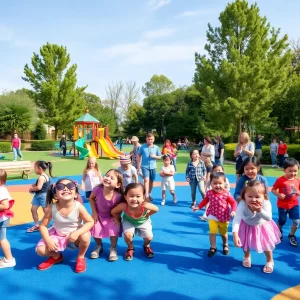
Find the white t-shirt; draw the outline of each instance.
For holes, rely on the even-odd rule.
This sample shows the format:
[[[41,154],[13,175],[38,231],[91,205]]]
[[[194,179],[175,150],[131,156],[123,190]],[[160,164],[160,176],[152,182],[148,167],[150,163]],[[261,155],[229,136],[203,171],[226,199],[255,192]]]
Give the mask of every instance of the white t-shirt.
[[[175,174],[175,169],[173,165],[169,165],[168,167],[162,166],[160,172],[164,171],[165,172],[174,172]],[[172,176],[162,176],[161,178],[162,183],[164,183],[168,181],[174,181],[174,177]]]
[[[85,191],[92,191],[94,187],[100,184],[101,183],[100,180],[99,175],[97,171],[98,170],[90,169],[92,170],[88,170],[84,181],[85,187]]]
[[[210,154],[210,157],[209,157],[212,162],[216,161],[215,160],[215,150],[214,145],[209,144],[211,145],[207,147],[205,144],[203,147],[201,153]]]
[[[6,187],[4,186],[0,186],[0,203],[4,200],[12,200],[12,199]],[[3,215],[4,216],[0,217],[0,222],[2,222],[8,219],[9,219],[9,218]]]
[[[124,188],[129,184],[135,182],[133,179],[134,175],[138,174],[137,173],[136,167],[132,166],[127,170],[123,170],[121,166],[119,166],[117,170],[123,175],[123,180]]]

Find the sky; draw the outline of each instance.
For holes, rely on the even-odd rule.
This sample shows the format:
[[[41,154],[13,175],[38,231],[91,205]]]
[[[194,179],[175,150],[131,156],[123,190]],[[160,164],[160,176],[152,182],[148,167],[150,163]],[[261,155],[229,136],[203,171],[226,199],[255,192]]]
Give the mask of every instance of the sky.
[[[229,1],[221,0],[84,0],[0,0],[0,92],[30,87],[22,78],[25,64],[30,64],[33,52],[38,53],[41,46],[48,42],[55,44],[66,46],[71,58],[71,63],[77,63],[77,72],[78,86],[88,86],[86,91],[97,95],[104,100],[106,96],[105,87],[113,82],[124,81],[135,81],[140,88],[155,74],[162,74],[168,77],[178,87],[192,84],[195,67],[194,52],[204,54],[207,26],[208,22],[214,27],[219,26],[218,19],[220,12],[224,10]],[[276,28],[281,28],[281,34],[287,34],[292,39],[299,39],[300,17],[299,19],[300,0],[256,0],[262,16],[266,16],[271,25]]]

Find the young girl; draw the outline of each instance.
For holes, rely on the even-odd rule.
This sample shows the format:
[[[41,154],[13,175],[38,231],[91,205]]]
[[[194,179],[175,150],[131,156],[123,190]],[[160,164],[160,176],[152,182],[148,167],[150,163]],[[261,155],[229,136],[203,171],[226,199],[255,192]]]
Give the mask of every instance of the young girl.
[[[207,216],[209,225],[210,233],[210,248],[208,252],[208,256],[210,257],[214,256],[217,250],[216,245],[216,235],[219,230],[223,243],[223,255],[229,255],[228,238],[228,227],[231,216],[235,216],[236,207],[236,203],[235,201],[229,192],[225,190],[225,186],[226,180],[225,174],[220,172],[213,172],[211,175],[211,184],[212,190],[208,191],[205,197],[202,202],[198,206],[198,208],[193,207],[193,211],[203,208],[205,205],[209,203],[209,206],[207,210]]]
[[[31,233],[39,230],[38,207],[42,207],[44,213],[45,213],[47,204],[46,203],[46,196],[47,190],[51,183],[50,180],[49,176],[44,172],[48,169],[49,169],[49,173],[52,178],[52,163],[50,162],[41,161],[37,161],[34,166],[34,170],[37,175],[39,175],[39,176],[35,184],[32,184],[32,186],[29,190],[30,193],[34,194],[31,204],[32,204],[31,211],[34,222],[34,226],[33,226],[28,229],[27,228],[27,233]]]
[[[6,237],[6,229],[10,221],[10,219],[15,214],[9,209],[13,206],[14,202],[11,197],[6,187],[5,187],[7,176],[6,171],[0,168],[0,246],[2,249],[4,256],[5,257],[0,259],[0,268],[4,268],[13,267],[16,265],[16,261],[11,252],[10,244]]]
[[[201,157],[201,159],[204,163],[206,169],[205,184],[205,192],[208,188],[208,183],[210,180],[210,176],[213,169],[213,165],[209,157],[205,156],[205,154],[201,152],[200,159]]]
[[[223,166],[219,164],[212,166],[212,172],[220,172],[225,174]],[[208,204],[204,213],[202,216],[199,216],[199,219],[203,221],[207,221],[207,212]],[[209,178],[206,183],[206,191],[211,190],[211,182],[210,178]],[[230,184],[228,180],[228,178],[226,178],[225,189],[225,190],[230,191]]]
[[[128,261],[133,259],[134,246],[133,245],[133,237],[136,232],[144,239],[144,252],[147,258],[154,258],[154,253],[150,246],[150,244],[153,238],[152,227],[151,221],[149,217],[158,211],[158,207],[150,203],[145,201],[145,190],[144,186],[140,183],[132,183],[127,186],[125,191],[124,196],[126,203],[122,203],[117,206],[112,210],[112,214],[115,218],[117,222],[121,222],[121,213],[124,212],[122,225],[123,225],[124,238],[128,248],[123,258]]]
[[[161,168],[160,172],[160,176],[162,177],[161,183],[162,193],[162,197],[161,206],[165,205],[166,195],[167,188],[170,192],[173,198],[173,203],[176,205],[177,201],[175,193],[175,183],[174,178],[175,170],[173,165],[171,165],[171,159],[169,155],[164,155],[163,158],[163,164],[164,164]]]
[[[50,205],[45,214],[40,225],[40,230],[42,238],[36,246],[36,253],[41,256],[48,256],[49,258],[38,266],[38,269],[42,271],[47,269],[63,260],[63,255],[59,252],[65,250],[67,247],[73,249],[78,247],[79,251],[76,263],[75,272],[80,273],[86,270],[85,254],[90,244],[90,234],[89,230],[93,227],[93,220],[82,204],[77,201],[75,201],[78,195],[78,189],[76,183],[69,179],[60,179],[57,183],[50,186],[47,192],[47,204]],[[53,221],[53,226],[48,230],[48,226],[52,219]],[[53,200],[57,200],[54,204]],[[83,220],[85,224],[81,224]]]
[[[237,173],[240,177],[237,182],[236,187],[234,194],[234,197],[237,201],[245,185],[247,185],[250,181],[255,180],[257,180],[265,184],[267,192],[268,190],[268,184],[266,179],[263,175],[263,173],[258,160],[255,156],[250,157],[246,158],[241,167],[238,171],[238,173]]]
[[[88,199],[90,196],[94,187],[100,184],[103,180],[100,170],[95,157],[89,157],[86,167],[83,172],[83,176],[82,180],[84,184],[85,190],[86,199]]]
[[[177,157],[177,153],[178,151],[175,143],[172,143],[172,146],[173,154],[171,154],[171,156],[172,162],[176,173],[177,170],[176,165]]]
[[[122,201],[123,187],[123,176],[118,170],[112,169],[105,174],[103,179],[103,183],[93,189],[92,193],[89,199],[92,210],[92,215],[95,224],[91,231],[91,233],[96,243],[96,247],[91,254],[91,258],[98,258],[103,251],[102,238],[110,238],[111,245],[110,250],[109,261],[116,261],[118,258],[116,248],[118,237],[121,237],[122,231],[120,225],[116,223],[114,218],[111,213],[111,210]]]
[[[120,166],[117,170],[122,174],[123,178],[123,183],[125,189],[127,185],[134,182],[138,182],[138,179],[137,170],[131,163],[131,161],[130,156],[121,156],[120,159]]]
[[[197,185],[203,199],[205,196],[205,186],[206,172],[206,168],[203,161],[200,158],[198,150],[192,150],[190,151],[190,155],[191,161],[187,164],[186,171],[186,179],[190,186],[191,190],[192,203],[191,207],[195,206],[196,204],[196,191]]]
[[[232,229],[234,240],[234,245],[243,249],[244,253],[244,258],[242,263],[244,267],[249,268],[251,267],[251,263],[250,250],[254,250],[259,253],[264,252],[266,257],[266,264],[263,269],[263,272],[268,273],[273,273],[274,263],[272,253],[276,244],[280,243],[281,234],[276,224],[272,219],[272,212],[271,203],[268,199],[266,186],[261,181],[253,180],[243,189],[235,217],[233,221]]]

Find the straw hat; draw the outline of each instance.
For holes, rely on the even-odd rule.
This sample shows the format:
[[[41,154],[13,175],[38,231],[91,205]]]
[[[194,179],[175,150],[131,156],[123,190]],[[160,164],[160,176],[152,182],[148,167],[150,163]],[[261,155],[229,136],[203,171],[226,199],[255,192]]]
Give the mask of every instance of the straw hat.
[[[122,165],[129,164],[131,163],[130,157],[128,156],[120,156],[120,163],[121,165],[124,164]]]
[[[138,142],[139,141],[138,137],[134,136],[132,136],[131,141],[134,142]]]

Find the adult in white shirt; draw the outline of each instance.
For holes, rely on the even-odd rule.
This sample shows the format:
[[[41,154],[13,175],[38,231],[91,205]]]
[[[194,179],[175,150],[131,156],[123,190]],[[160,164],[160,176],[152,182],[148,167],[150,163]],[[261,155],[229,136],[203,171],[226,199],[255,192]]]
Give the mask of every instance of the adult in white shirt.
[[[215,150],[214,146],[210,137],[206,136],[204,138],[204,146],[202,148],[201,154],[209,158],[213,163],[215,160]]]

